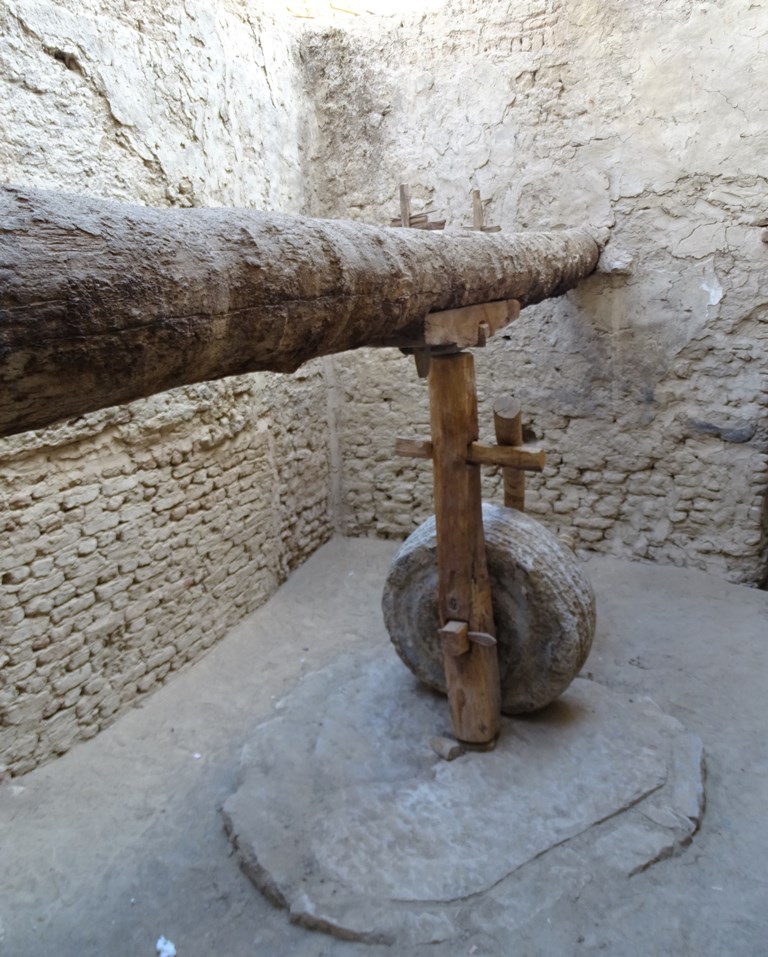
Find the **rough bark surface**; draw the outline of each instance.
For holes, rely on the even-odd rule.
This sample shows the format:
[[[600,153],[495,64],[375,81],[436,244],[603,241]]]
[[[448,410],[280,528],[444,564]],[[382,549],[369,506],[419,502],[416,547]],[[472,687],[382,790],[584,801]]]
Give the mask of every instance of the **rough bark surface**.
[[[593,590],[572,553],[540,523],[515,510],[483,504],[483,520],[489,571],[491,578],[502,693],[502,711],[509,716],[541,709],[563,693],[579,672],[589,654],[595,630],[595,602]],[[416,676],[429,686],[445,694],[446,688],[438,630],[436,536],[434,518],[430,518],[412,533],[395,556],[385,586],[383,601],[384,622],[399,655]]]
[[[384,229],[343,221],[327,221],[233,209],[162,210],[6,185],[0,188],[0,373],[4,383],[0,401],[0,434],[10,434],[189,383],[259,370],[292,371],[309,358],[369,345],[385,345],[420,337],[427,312],[513,297],[526,305],[563,293],[596,268],[599,245],[586,230],[487,236]]]

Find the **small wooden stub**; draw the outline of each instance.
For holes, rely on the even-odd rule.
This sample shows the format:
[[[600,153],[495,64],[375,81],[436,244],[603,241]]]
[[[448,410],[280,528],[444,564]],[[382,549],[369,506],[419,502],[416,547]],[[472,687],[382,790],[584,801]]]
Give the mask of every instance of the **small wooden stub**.
[[[447,761],[453,761],[464,753],[464,749],[460,743],[453,739],[443,736],[433,736],[430,740],[430,747],[438,756]]]
[[[472,192],[473,216],[473,230],[482,230],[484,227],[484,210],[480,190],[474,189]]]
[[[450,620],[439,631],[441,646],[444,654],[453,657],[457,657],[466,653],[470,647],[468,624],[462,621]]]
[[[485,345],[487,339],[516,319],[520,313],[520,303],[516,300],[512,299],[486,303],[455,309],[429,313],[425,321],[425,343],[430,346],[454,345],[459,348]]]
[[[485,445],[474,441],[468,448],[468,461],[479,465],[491,465],[522,470],[540,472],[544,469],[546,462],[546,453],[537,446],[529,445],[522,445],[518,447],[495,445]]]
[[[397,437],[395,444],[395,454],[399,456],[409,457],[429,460],[432,458],[433,452],[432,444],[430,440],[418,439],[411,439],[403,437]]]
[[[520,404],[510,396],[501,396],[495,400],[493,407],[495,434],[498,445],[520,448],[523,444],[522,414]],[[525,501],[525,480],[524,471],[508,467],[503,470],[504,496],[504,503],[506,507],[524,511]]]
[[[410,226],[411,215],[410,204],[410,187],[406,184],[401,184],[399,188],[400,212],[400,226],[406,228]]]

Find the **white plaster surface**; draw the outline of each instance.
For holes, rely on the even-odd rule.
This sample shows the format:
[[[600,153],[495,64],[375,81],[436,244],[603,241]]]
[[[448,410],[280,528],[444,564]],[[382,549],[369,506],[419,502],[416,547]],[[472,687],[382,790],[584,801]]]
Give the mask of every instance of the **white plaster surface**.
[[[152,3],[145,0],[64,0],[3,0],[0,8],[4,134],[0,143],[0,175],[4,180],[164,206],[229,205],[299,212],[303,195],[298,128],[305,104],[295,74],[298,54],[291,35],[270,13],[270,4],[217,2]]]

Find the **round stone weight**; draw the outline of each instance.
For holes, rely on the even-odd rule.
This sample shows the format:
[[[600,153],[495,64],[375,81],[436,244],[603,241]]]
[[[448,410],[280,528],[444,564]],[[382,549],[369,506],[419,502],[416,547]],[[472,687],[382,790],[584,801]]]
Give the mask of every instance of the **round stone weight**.
[[[582,668],[591,647],[595,628],[595,603],[593,591],[574,555],[546,528],[522,512],[483,503],[483,521],[492,593],[502,691],[502,711],[506,714],[519,714],[540,709],[561,695]],[[402,660],[421,681],[444,694],[446,690],[438,630],[436,538],[435,519],[429,518],[408,537],[393,560],[385,585],[383,600],[384,621],[393,643]]]

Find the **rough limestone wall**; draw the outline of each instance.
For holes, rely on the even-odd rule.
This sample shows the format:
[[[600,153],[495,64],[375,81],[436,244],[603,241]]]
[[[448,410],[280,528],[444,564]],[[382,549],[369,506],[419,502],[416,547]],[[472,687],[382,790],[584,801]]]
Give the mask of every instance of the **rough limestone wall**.
[[[6,180],[159,206],[232,205],[300,212],[303,201],[303,179],[297,135],[303,104],[294,73],[297,49],[285,23],[276,23],[268,13],[269,5],[225,0],[159,4],[146,0],[1,0],[0,5],[0,75],[4,124],[0,147],[0,174]]]
[[[387,33],[323,31],[304,46],[306,82],[316,91],[316,111],[306,134],[327,172],[325,188],[314,193],[311,212],[384,223],[397,213],[397,184],[408,181],[416,201],[433,200],[454,229],[471,220],[470,189],[477,186],[488,201],[485,220],[509,230],[590,224],[612,230],[601,273],[564,298],[532,308],[477,358],[483,427],[489,435],[491,398],[510,390],[522,400],[526,418],[550,453],[547,471],[528,480],[530,511],[579,547],[625,556],[701,567],[737,582],[760,583],[768,560],[766,493],[768,485],[768,297],[765,283],[768,249],[760,240],[768,185],[768,136],[762,90],[768,10],[747,0],[675,0],[650,4],[590,0],[574,4],[559,0],[456,0],[439,13],[397,21]],[[337,358],[334,373],[343,395],[339,413],[347,532],[404,536],[431,508],[428,468],[391,458],[392,435],[424,432],[427,396],[407,360],[394,353]],[[488,495],[499,489],[498,477],[488,477]]]
[[[289,572],[329,537],[329,434],[323,366],[314,362],[295,376],[251,376],[183,389],[0,443],[0,762],[18,774],[94,734],[122,710],[217,641],[232,624],[267,599]],[[303,192],[298,131],[303,100],[296,82],[294,41],[252,4],[187,2],[175,5],[142,2],[25,2],[0,2],[0,91],[4,129],[0,144],[0,179],[159,205],[237,205],[301,212]]]

